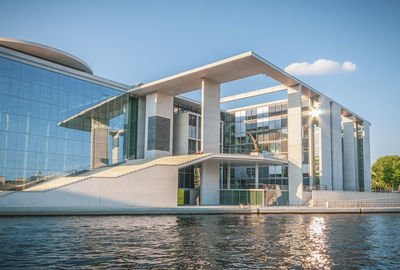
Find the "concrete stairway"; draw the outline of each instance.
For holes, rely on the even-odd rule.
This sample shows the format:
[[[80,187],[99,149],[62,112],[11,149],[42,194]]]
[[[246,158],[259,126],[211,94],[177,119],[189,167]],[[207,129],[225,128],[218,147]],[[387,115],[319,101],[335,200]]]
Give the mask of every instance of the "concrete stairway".
[[[45,191],[54,189],[59,188],[63,186],[69,185],[83,180],[88,178],[91,176],[88,176],[84,177],[62,177],[36,185],[22,191]]]
[[[134,162],[128,162],[124,164],[112,167],[107,167],[98,169],[91,172],[88,172],[81,176],[77,177],[62,177],[49,181],[41,183],[37,185],[24,190],[24,192],[40,191],[47,191],[59,188],[92,178],[116,178],[139,171],[151,167],[160,165],[169,166],[175,166],[180,167],[193,162],[199,160],[206,158],[213,154],[193,154],[195,155],[172,156],[166,157],[162,157],[157,159],[151,160],[138,160]]]

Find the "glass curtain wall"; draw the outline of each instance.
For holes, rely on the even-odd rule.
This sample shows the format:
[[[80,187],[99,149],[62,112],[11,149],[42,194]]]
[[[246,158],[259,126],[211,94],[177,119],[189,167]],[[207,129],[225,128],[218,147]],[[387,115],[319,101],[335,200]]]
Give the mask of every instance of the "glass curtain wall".
[[[363,191],[365,190],[364,183],[364,154],[363,143],[364,131],[364,127],[362,122],[358,121],[356,124],[357,136],[357,155],[358,175],[358,189],[359,191]]]
[[[287,104],[287,100],[273,103],[264,104],[224,114],[222,119],[224,122],[224,146],[223,153],[248,154],[255,149],[249,133],[255,138],[259,146],[261,152],[266,155],[273,156],[287,160],[288,154]],[[288,166],[260,166],[259,171],[259,183],[267,185],[271,188],[279,188],[287,190],[288,180]],[[254,187],[255,182],[255,178],[251,172],[255,172],[255,167],[238,166],[231,168],[231,187],[241,186]]]
[[[255,138],[261,152],[265,155],[288,160],[288,138],[287,115],[287,100],[265,104],[262,104],[248,108],[239,109],[228,113],[224,113],[221,118],[224,122],[223,137],[223,152],[237,154],[250,154],[255,148],[252,140],[250,134]],[[263,201],[266,205],[281,204],[287,204],[288,176],[288,166],[267,165],[269,166],[259,166],[259,185],[255,187],[255,166],[231,166],[230,171],[230,189],[264,189],[264,197]],[[223,194],[226,201],[220,202],[223,204],[235,204],[244,201],[229,191],[224,192]],[[224,180],[222,189],[227,189],[226,180]],[[248,196],[247,203],[255,202]],[[231,203],[231,194],[234,198]]]
[[[280,102],[256,106],[246,109],[234,111],[229,114],[225,114],[223,118],[224,124],[224,142],[223,153],[248,154],[254,149],[254,146],[249,133],[256,139],[260,147],[260,151],[272,156],[274,155],[280,158],[287,159],[288,146],[287,141],[287,101]]]
[[[198,165],[189,166],[182,168],[178,170],[178,205],[192,205],[196,204],[196,199],[200,194],[200,179],[201,169],[200,164],[196,164]]]
[[[122,98],[116,99],[114,104],[99,107],[97,111],[93,111],[92,119],[86,115],[78,116],[81,112],[114,96],[122,95],[120,91],[36,67],[0,57],[0,177],[6,181],[26,182],[42,178],[82,171],[90,168],[91,155],[91,131],[95,125],[105,124],[108,130],[120,131],[118,142],[121,146],[125,132],[123,112],[127,99]],[[111,134],[104,133],[104,144],[110,143],[110,152],[112,152]],[[124,152],[120,150],[118,160],[123,157]],[[98,121],[92,121],[96,116]],[[107,164],[112,161],[104,160]],[[64,127],[59,123],[64,122]],[[74,118],[70,121],[65,120]]]
[[[194,154],[201,150],[201,116],[189,112],[188,115],[188,154]]]

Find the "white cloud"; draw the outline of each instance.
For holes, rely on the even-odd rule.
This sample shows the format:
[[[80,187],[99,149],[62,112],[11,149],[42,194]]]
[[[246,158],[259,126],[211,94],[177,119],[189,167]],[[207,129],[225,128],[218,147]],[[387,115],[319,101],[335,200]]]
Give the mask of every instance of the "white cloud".
[[[293,75],[317,75],[334,73],[349,72],[355,71],[357,69],[356,64],[349,61],[345,61],[341,64],[335,61],[327,59],[319,59],[312,63],[302,62],[292,63],[285,68],[285,71]]]

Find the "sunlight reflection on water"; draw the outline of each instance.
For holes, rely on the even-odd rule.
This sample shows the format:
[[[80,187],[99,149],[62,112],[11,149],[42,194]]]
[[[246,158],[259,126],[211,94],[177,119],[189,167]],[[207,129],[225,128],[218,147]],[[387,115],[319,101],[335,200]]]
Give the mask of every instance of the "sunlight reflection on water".
[[[327,269],[331,264],[329,256],[326,254],[327,244],[327,237],[325,231],[325,219],[322,217],[314,217],[314,218],[309,226],[310,251],[310,255],[306,259],[310,267],[322,269]]]
[[[50,268],[54,267],[67,268],[146,268],[205,269],[225,268],[242,269],[246,268],[297,269],[364,268],[400,268],[399,233],[400,214],[377,214],[375,215],[250,215],[158,216],[115,216],[93,217],[36,217],[0,218],[0,268]]]

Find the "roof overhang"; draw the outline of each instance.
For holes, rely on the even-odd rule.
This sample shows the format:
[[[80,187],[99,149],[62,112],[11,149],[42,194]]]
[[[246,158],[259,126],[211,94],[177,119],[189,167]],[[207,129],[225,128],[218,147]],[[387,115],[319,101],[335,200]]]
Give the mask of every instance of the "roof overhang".
[[[100,119],[105,122],[107,122],[111,119],[120,115],[124,112],[124,107],[126,99],[126,93],[121,95],[112,97],[84,110],[79,113],[72,116],[58,123],[58,125],[62,127],[84,131],[90,132],[92,127],[91,126],[91,122],[92,118],[96,119]]]
[[[225,59],[200,67],[165,78],[136,87],[130,90],[131,93],[141,95],[157,91],[161,91],[166,92],[171,95],[176,95],[185,93],[200,89],[202,80],[207,79],[220,84],[260,74],[264,74],[287,86],[293,86],[301,83],[293,77],[259,56],[253,52],[250,51],[236,56]]]
[[[35,43],[16,39],[12,39],[8,38],[0,37],[0,46],[1,46],[33,56],[39,58],[58,64],[93,75],[93,72],[90,66],[82,60],[74,56],[60,50],[40,44]]]
[[[323,94],[274,65],[253,52],[250,51],[245,53],[218,61],[213,63],[196,68],[171,76],[155,81],[133,87],[133,88],[127,91],[133,95],[145,95],[152,92],[159,91],[175,96],[181,94],[201,89],[201,84],[203,79],[207,79],[215,82],[221,84],[260,74],[263,74],[279,82],[287,87],[292,87],[297,85],[301,85],[303,94],[310,96],[325,96]],[[348,112],[365,121],[369,124],[370,123],[342,106]]]

